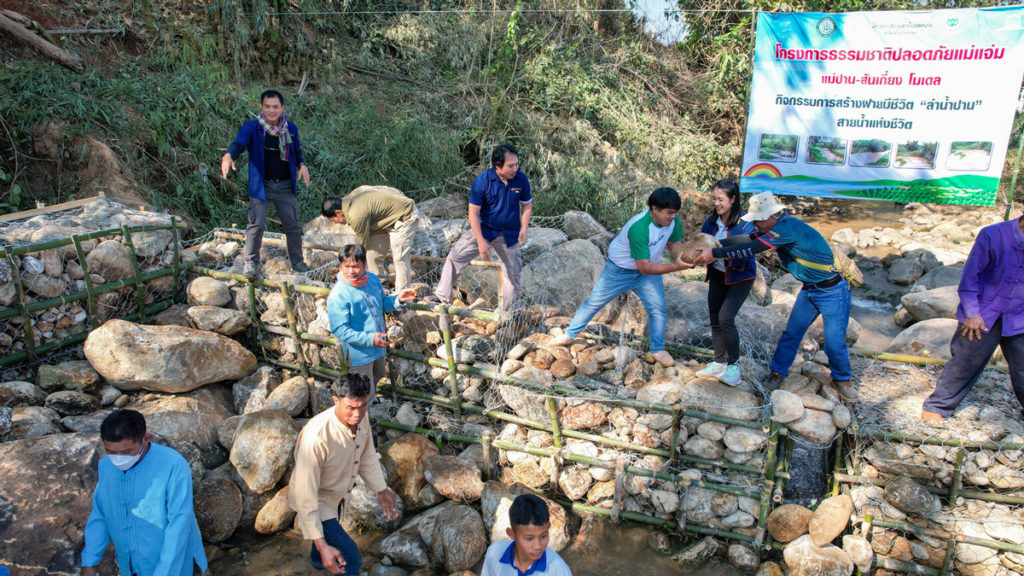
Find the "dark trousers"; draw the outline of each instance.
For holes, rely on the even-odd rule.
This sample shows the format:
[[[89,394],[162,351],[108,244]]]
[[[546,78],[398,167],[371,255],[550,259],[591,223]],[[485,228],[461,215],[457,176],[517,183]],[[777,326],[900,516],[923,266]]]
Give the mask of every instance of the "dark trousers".
[[[1001,336],[1002,321],[1000,317],[990,329],[988,333],[983,333],[980,340],[971,341],[962,335],[962,324],[959,325],[950,343],[952,358],[945,366],[936,383],[935,391],[923,402],[923,410],[949,417],[976,383],[994,352],[997,345],[1001,347],[1008,364],[1011,384],[1019,403],[1024,407],[1024,333],[1006,337]]]
[[[753,279],[729,285],[725,284],[725,273],[709,265],[708,272],[709,285],[708,298],[708,305],[715,357],[714,361],[720,363],[735,363],[740,357],[740,344],[739,335],[735,322],[735,318],[740,308],[748,296],[753,284]]]
[[[327,544],[339,550],[346,564],[344,575],[349,576],[356,576],[360,574],[362,559],[356,544],[341,526],[337,519],[322,521],[324,536]],[[325,568],[321,561],[321,555],[313,544],[310,557],[313,568],[321,571]]]
[[[245,251],[246,261],[257,266],[260,261],[260,252],[266,221],[268,202],[274,202],[286,236],[286,243],[290,261],[293,266],[303,261],[302,246],[302,230],[296,195],[289,180],[278,182],[265,182],[266,200],[260,200],[250,197],[247,212],[247,221]]]

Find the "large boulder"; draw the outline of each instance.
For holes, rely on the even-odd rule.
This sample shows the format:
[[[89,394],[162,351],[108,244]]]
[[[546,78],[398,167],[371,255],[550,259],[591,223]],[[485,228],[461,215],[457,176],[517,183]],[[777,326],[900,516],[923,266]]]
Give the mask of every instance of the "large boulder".
[[[522,272],[522,291],[534,300],[556,307],[564,314],[570,314],[577,309],[590,293],[605,264],[605,258],[597,247],[587,240],[578,239],[565,242],[542,254],[525,266]]]
[[[230,400],[225,389],[218,387],[205,387],[182,395],[150,394],[142,394],[125,407],[139,411],[146,417],[147,428],[167,440],[168,444],[176,448],[186,444],[193,444],[201,451],[204,467],[215,468],[225,461],[227,453],[220,447],[218,429],[222,422],[232,414]]]
[[[905,329],[890,342],[885,351],[891,353],[933,357],[947,360],[951,358],[949,347],[950,342],[958,324],[957,320],[948,318],[936,318],[917,323]]]
[[[448,507],[439,513],[434,523],[434,527],[429,544],[432,556],[437,564],[441,564],[448,573],[470,569],[480,560],[487,548],[488,544],[485,534],[483,522],[479,513],[469,506],[461,505],[453,507]]]
[[[243,331],[250,326],[251,322],[249,315],[242,311],[212,306],[190,306],[186,313],[192,324],[196,329],[213,332],[227,336],[233,336]]]
[[[819,444],[827,444],[831,443],[835,436],[837,429],[833,421],[831,413],[805,407],[804,414],[797,420],[787,424],[790,431],[809,441]]]
[[[394,497],[398,510],[398,517],[390,521],[384,517],[379,495],[368,488],[358,475],[356,481],[350,493],[346,498],[347,509],[341,521],[343,528],[350,532],[360,531],[364,529],[390,531],[398,527],[404,514],[404,504],[400,496],[389,489]]]
[[[475,465],[456,456],[434,455],[428,457],[424,462],[424,477],[434,488],[437,492],[449,499],[459,502],[466,503],[479,500],[483,489],[480,470]]]
[[[606,228],[602,225],[588,213],[583,211],[568,211],[563,215],[564,227],[565,232],[570,240],[582,239],[586,239],[599,234],[607,233]]]
[[[772,510],[767,519],[767,529],[774,540],[784,543],[794,540],[807,532],[809,523],[815,513],[804,506],[793,504],[784,504]]]
[[[388,485],[394,487],[399,496],[403,499],[408,509],[418,509],[423,507],[419,503],[423,501],[423,490],[427,482],[424,475],[424,467],[426,459],[431,456],[438,454],[438,447],[425,437],[417,434],[409,433],[400,437],[393,442],[383,447],[381,454],[381,462],[386,473]]]
[[[713,380],[697,378],[689,381],[682,386],[679,396],[682,402],[689,406],[697,406],[711,413],[731,418],[751,421],[760,419],[761,415],[760,410],[761,402],[754,394]]]
[[[206,276],[198,276],[188,285],[187,292],[188,303],[194,306],[209,306],[220,307],[228,305],[232,300],[232,295],[229,287],[222,281]]]
[[[274,487],[284,474],[292,460],[298,432],[290,416],[286,412],[268,410],[242,416],[235,434],[230,455],[230,461],[251,492],[259,494],[266,492]]]
[[[520,484],[507,485],[495,480],[490,480],[484,484],[484,488],[481,499],[481,512],[486,529],[491,542],[508,538],[506,530],[510,527],[508,516],[508,510],[515,498],[522,494],[535,494],[530,488]],[[549,547],[556,551],[560,551],[569,544],[570,535],[568,519],[565,509],[553,501],[542,497],[548,507],[550,520],[549,537]]]
[[[808,525],[808,531],[814,544],[818,546],[823,546],[829,543],[844,531],[850,520],[850,516],[854,509],[853,502],[850,496],[845,494],[841,494],[825,499],[816,509]]]
[[[460,506],[452,501],[446,501],[417,515],[404,524],[400,530],[394,532],[382,540],[380,545],[381,553],[400,565],[415,567],[427,567],[431,566],[430,547],[437,518],[442,512]]]
[[[27,406],[13,409],[10,416],[11,424],[11,429],[8,436],[8,440],[26,439],[61,433],[62,429],[59,415],[52,409],[40,406]]]
[[[907,514],[918,516],[927,516],[939,511],[941,507],[941,503],[938,497],[930,492],[926,488],[909,477],[899,476],[888,481],[885,486],[884,497],[886,501]]]
[[[854,564],[850,557],[840,548],[830,545],[822,547],[816,546],[809,534],[798,538],[786,546],[783,552],[784,558],[791,576],[850,576],[854,569]]]
[[[53,392],[61,390],[80,390],[86,392],[94,392],[101,379],[99,375],[88,362],[79,360],[77,361],[68,361],[53,365],[40,365],[37,371],[36,385],[48,392]]]
[[[75,390],[62,390],[64,391],[55,392],[47,396],[45,406],[53,410],[62,416],[71,416],[87,414],[95,411],[100,408],[100,402],[98,398],[89,394]]]
[[[14,407],[31,406],[38,406],[43,404],[47,394],[40,388],[31,382],[21,381],[0,382],[0,406]]]
[[[540,255],[552,249],[556,246],[566,242],[568,238],[565,232],[557,229],[531,226],[528,232],[528,237],[526,242],[521,248],[523,263],[529,263]]]
[[[0,529],[0,566],[18,566],[18,575],[78,574],[84,527],[92,507],[92,494],[98,479],[97,466],[103,454],[101,443],[97,434],[55,434],[50,436],[6,442],[0,445]],[[117,572],[111,554],[100,565],[100,573],[111,574]]]
[[[295,519],[296,513],[290,506],[288,502],[288,492],[289,488],[286,486],[281,489],[261,508],[256,517],[253,529],[260,534],[273,534],[284,530],[290,527]]]
[[[175,393],[187,392],[213,382],[240,379],[256,370],[257,362],[254,355],[237,342],[219,334],[175,326],[142,326],[121,320],[111,320],[89,334],[84,345],[85,355],[94,368],[112,385],[123,391],[141,390]]]
[[[131,260],[131,255],[126,245],[117,240],[107,240],[98,244],[90,251],[86,257],[90,273],[99,275],[107,282],[112,282],[134,276],[134,270]]]
[[[902,296],[901,301],[903,307],[916,322],[936,318],[955,318],[959,301],[959,297],[956,285],[950,285],[920,292],[912,292]]]
[[[275,388],[266,399],[262,409],[267,410],[281,410],[294,417],[300,415],[306,408],[309,403],[309,386],[305,378],[301,376],[296,376],[285,381]]]
[[[963,265],[943,265],[930,270],[921,277],[918,281],[918,286],[923,286],[926,290],[930,290],[944,286],[957,286],[961,278],[963,270]]]
[[[242,516],[243,510],[243,502],[242,495],[238,487],[229,479],[222,477],[209,477],[202,480],[194,494],[194,505],[197,522],[204,540],[208,542],[222,542],[233,534]]]

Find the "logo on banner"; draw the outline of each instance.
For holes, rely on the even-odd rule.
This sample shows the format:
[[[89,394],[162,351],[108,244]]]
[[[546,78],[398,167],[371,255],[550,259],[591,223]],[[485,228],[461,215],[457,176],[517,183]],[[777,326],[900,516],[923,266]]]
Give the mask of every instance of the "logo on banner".
[[[824,37],[830,37],[838,30],[838,26],[835,20],[830,17],[824,17],[818,21],[816,28],[818,34]]]

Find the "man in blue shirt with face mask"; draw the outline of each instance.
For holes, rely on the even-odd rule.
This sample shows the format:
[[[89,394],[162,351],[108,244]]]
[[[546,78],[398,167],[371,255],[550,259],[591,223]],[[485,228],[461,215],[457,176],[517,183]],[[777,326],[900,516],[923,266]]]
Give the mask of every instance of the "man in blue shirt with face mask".
[[[120,574],[128,576],[192,576],[194,563],[205,573],[207,562],[193,506],[192,481],[190,468],[186,460],[173,449],[152,443],[143,416],[134,410],[116,410],[103,421],[100,432],[107,454],[99,463],[99,479],[94,493],[92,510],[85,527],[85,544],[82,554],[82,576],[95,576],[95,566],[100,562],[109,543],[113,541]]]

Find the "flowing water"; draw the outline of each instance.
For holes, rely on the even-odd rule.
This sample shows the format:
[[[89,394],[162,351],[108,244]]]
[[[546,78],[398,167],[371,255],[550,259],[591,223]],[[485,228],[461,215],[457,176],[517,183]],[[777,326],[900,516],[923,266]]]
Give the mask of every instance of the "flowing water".
[[[583,536],[577,536],[576,540],[560,553],[576,576],[609,576],[627,574],[633,576],[740,576],[740,572],[720,558],[709,560],[697,566],[683,567],[666,555],[652,548],[652,528],[624,523],[618,527],[608,521],[598,519],[594,521],[584,521]],[[210,558],[209,574],[224,576],[258,575],[263,576],[302,576],[310,574],[309,543],[292,531],[271,536],[262,536],[251,534],[237,534],[230,539],[225,548],[214,551]],[[363,571],[372,570],[376,563],[366,551],[371,551],[384,535],[380,533],[364,533],[353,537],[365,555]],[[482,561],[472,570],[479,574]],[[677,549],[680,543],[673,537],[672,543]]]

